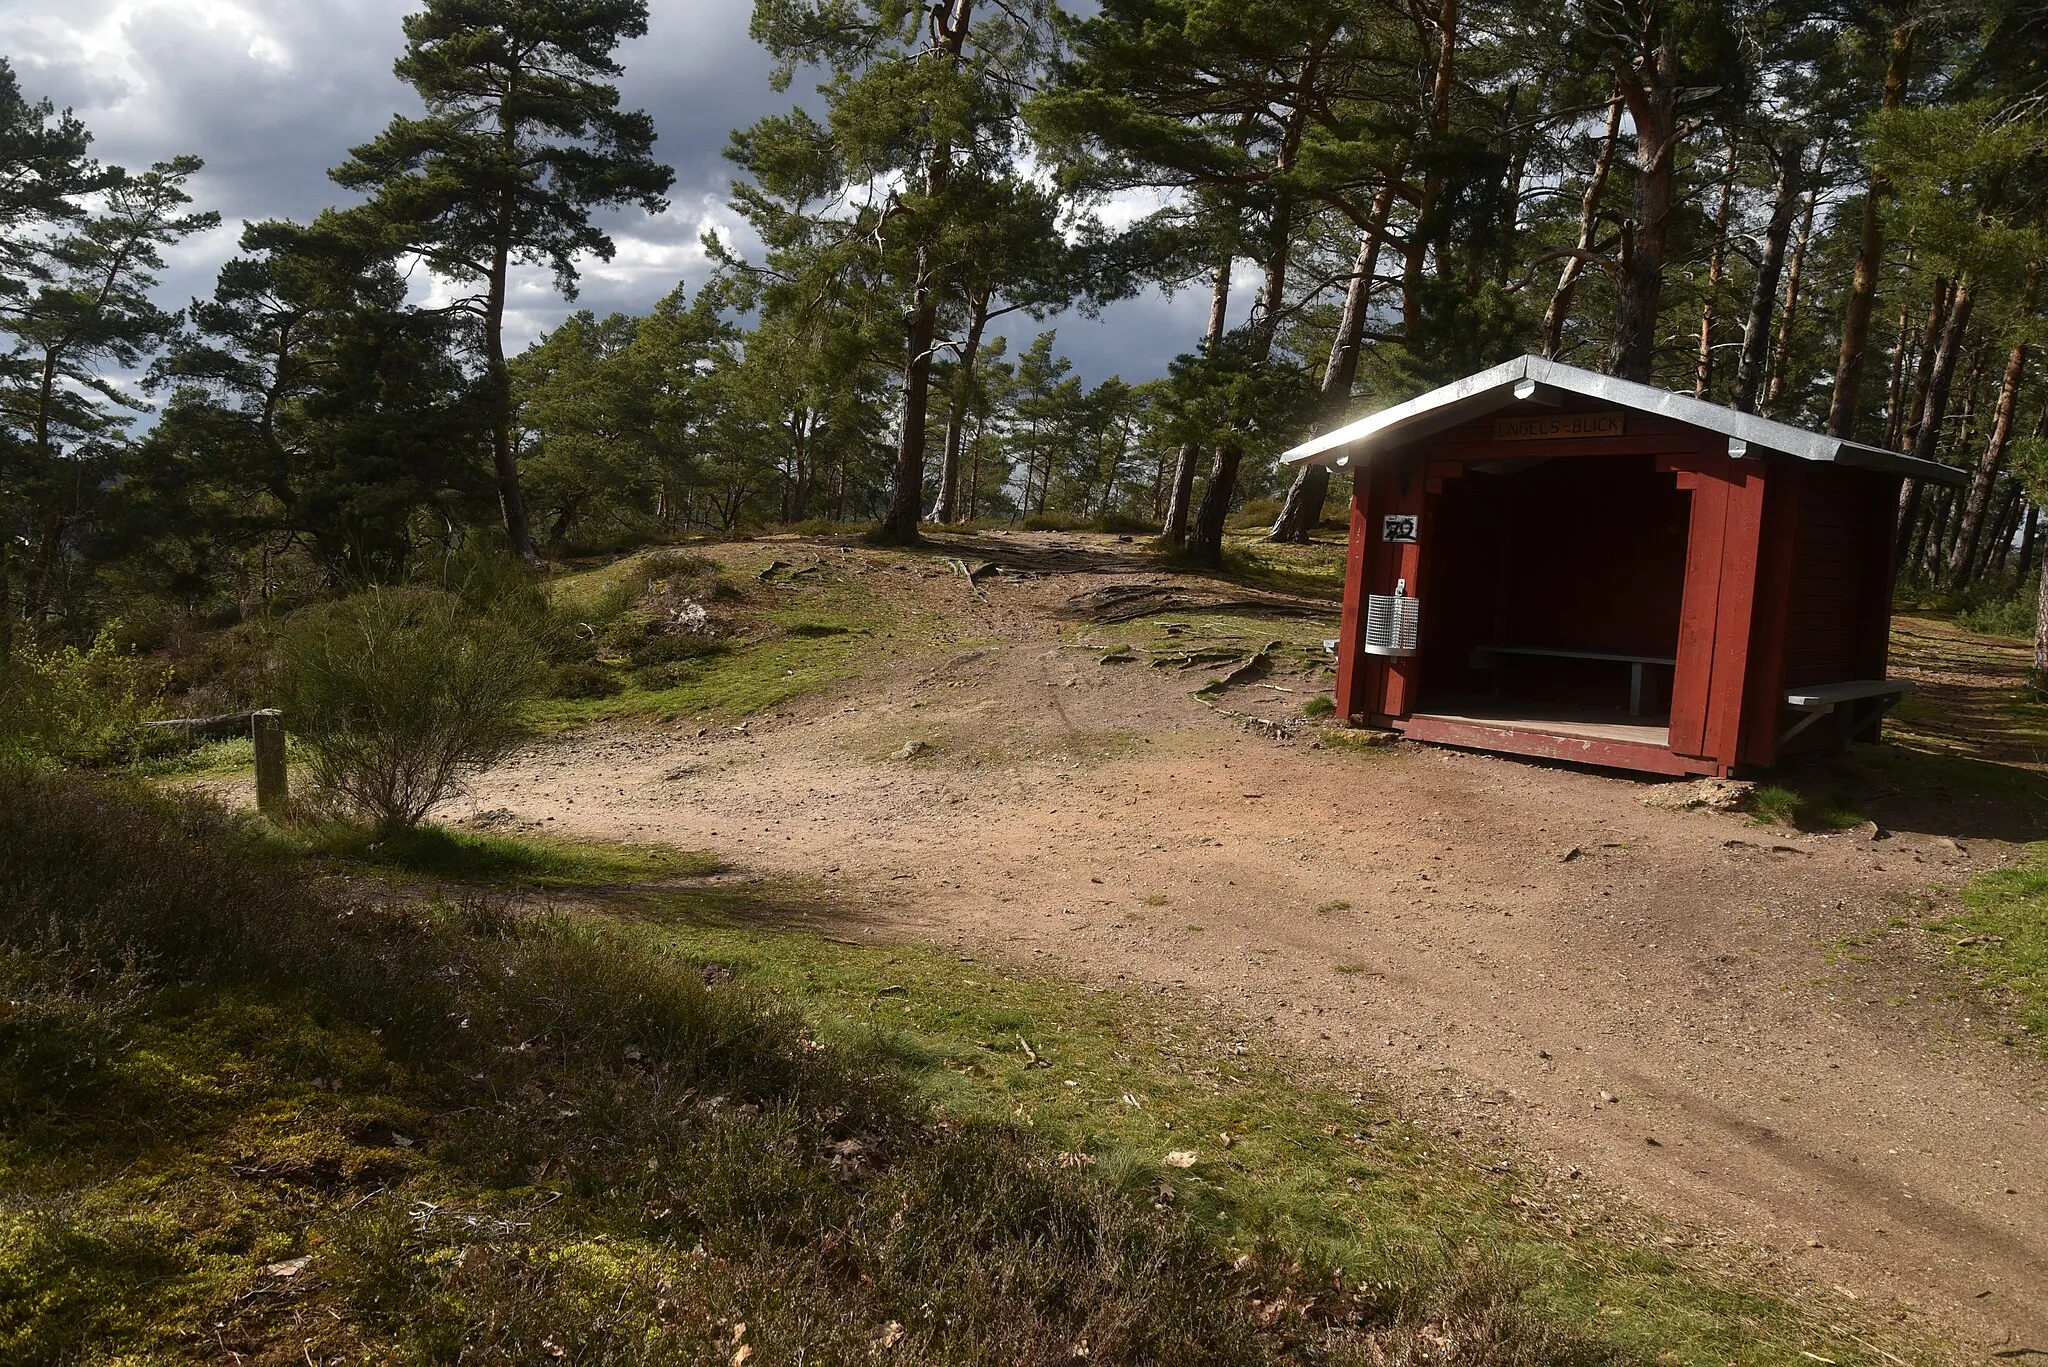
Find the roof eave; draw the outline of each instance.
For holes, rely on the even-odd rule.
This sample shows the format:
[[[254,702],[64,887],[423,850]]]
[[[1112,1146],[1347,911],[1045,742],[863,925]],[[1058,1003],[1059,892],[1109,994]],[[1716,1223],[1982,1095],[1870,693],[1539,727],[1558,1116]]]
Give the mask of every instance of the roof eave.
[[[1285,464],[1339,467],[1369,458],[1380,450],[1403,446],[1513,402],[1517,383],[1527,379],[1550,388],[1614,403],[1634,411],[1653,413],[1745,443],[1752,450],[1773,450],[1797,458],[1958,486],[1968,482],[1967,472],[1909,455],[1812,432],[1688,396],[1525,355],[1370,415],[1292,448],[1281,457]]]

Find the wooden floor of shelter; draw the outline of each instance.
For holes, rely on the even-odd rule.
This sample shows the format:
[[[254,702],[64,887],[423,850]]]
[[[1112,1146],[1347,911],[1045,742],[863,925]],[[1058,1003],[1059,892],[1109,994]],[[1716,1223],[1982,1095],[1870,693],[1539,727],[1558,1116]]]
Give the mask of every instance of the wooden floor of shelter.
[[[1547,703],[1507,697],[1466,695],[1423,703],[1413,715],[1422,718],[1664,747],[1670,744],[1668,717],[1656,716],[1632,717],[1623,710],[1580,705]]]

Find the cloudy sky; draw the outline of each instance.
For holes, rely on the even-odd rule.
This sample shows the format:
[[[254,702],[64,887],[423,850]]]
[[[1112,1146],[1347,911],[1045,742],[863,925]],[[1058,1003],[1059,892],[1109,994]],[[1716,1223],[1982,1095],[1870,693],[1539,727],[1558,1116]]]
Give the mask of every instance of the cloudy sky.
[[[198,206],[220,210],[223,228],[181,250],[164,285],[167,304],[209,292],[214,269],[230,255],[245,219],[306,218],[344,197],[324,176],[350,146],[373,137],[395,111],[417,107],[390,71],[403,40],[399,21],[417,0],[0,0],[0,52],[11,58],[24,93],[73,108],[94,133],[101,159],[134,168],[180,153],[198,153],[207,163],[195,189]],[[751,244],[725,202],[731,172],[720,156],[729,131],[789,103],[768,88],[769,61],[747,36],[750,0],[653,0],[650,33],[623,51],[625,100],[652,113],[659,136],[657,152],[677,173],[667,214],[619,216],[607,225],[619,249],[612,263],[588,263],[578,304],[598,310],[643,310],[681,279],[695,285],[708,271],[699,236],[713,226]],[[1156,375],[1200,333],[1206,300],[1185,294],[1132,300],[1091,321],[1073,315],[1057,320],[1061,348],[1090,380],[1118,371],[1133,382]],[[516,294],[514,328],[524,338],[553,325],[568,308],[538,272]],[[1039,325],[1023,319],[1015,350]]]

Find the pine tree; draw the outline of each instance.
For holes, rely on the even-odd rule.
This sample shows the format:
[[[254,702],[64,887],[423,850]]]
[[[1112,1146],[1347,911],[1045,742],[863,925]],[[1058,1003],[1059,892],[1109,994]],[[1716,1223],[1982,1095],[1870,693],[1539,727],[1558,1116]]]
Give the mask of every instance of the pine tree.
[[[432,0],[404,20],[407,49],[393,69],[425,101],[425,118],[395,117],[378,138],[351,150],[351,159],[330,173],[337,183],[370,196],[364,211],[395,253],[416,255],[442,279],[478,289],[457,306],[481,321],[483,398],[491,415],[492,455],[504,525],[515,554],[537,560],[513,445],[513,396],[502,334],[512,267],[524,264],[549,266],[558,289],[573,299],[582,256],[611,260],[615,244],[591,219],[596,209],[625,206],[661,213],[674,174],[653,159],[654,127],[645,112],[619,110],[617,47],[647,30],[646,0]]]

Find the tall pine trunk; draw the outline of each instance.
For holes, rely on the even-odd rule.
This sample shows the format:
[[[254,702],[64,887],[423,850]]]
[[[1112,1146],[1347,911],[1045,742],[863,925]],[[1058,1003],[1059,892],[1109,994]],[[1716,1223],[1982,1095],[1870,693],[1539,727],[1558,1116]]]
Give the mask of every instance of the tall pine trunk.
[[[1562,347],[1562,335],[1579,279],[1596,239],[1599,207],[1618,143],[1620,121],[1623,110],[1623,98],[1617,93],[1609,103],[1605,131],[1592,174],[1583,195],[1576,246],[1563,267],[1542,321],[1543,356],[1556,360]]]
[[[1973,473],[1958,535],[1947,565],[1950,583],[1959,587],[1967,583],[1976,558],[1983,522],[2012,437],[2019,388],[2024,373],[2028,350],[2025,341],[2015,343],[2008,353],[1989,439]],[[2038,266],[2029,272],[2022,309],[2022,315],[2029,314],[2038,279]]]
[[[1336,31],[1332,24],[1304,54],[1294,88],[1293,104],[1271,166],[1278,182],[1269,230],[1262,292],[1251,325],[1248,361],[1256,368],[1267,363],[1283,313],[1285,287],[1294,241],[1294,193],[1285,180],[1293,169],[1310,117],[1311,98],[1320,78],[1322,43]],[[1234,435],[1218,445],[1186,542],[1186,552],[1195,563],[1210,566],[1221,565],[1225,527],[1244,450]],[[1459,0],[1441,0],[1444,32],[1437,82],[1441,107],[1432,116],[1432,123],[1447,119],[1449,70],[1456,32]],[[1421,239],[1426,208],[1419,211],[1415,240]]]
[[[1925,397],[1913,436],[1911,454],[1920,459],[1933,460],[1937,450],[1955,368],[1972,307],[1972,279],[1965,273],[1957,282],[1939,341],[1928,359]],[[1904,551],[1903,537],[1921,495],[1921,481],[1909,479],[1902,494],[1901,541],[1896,550]]]
[[[1201,448],[1193,441],[1183,441],[1177,450],[1172,483],[1162,530],[1162,541],[1169,548],[1179,550],[1186,542],[1193,488]],[[1224,333],[1228,303],[1232,258],[1226,255],[1213,271],[1210,310],[1202,346],[1203,356],[1214,357]]]
[[[1243,454],[1242,444],[1232,436],[1217,446],[1200,501],[1188,532],[1186,552],[1195,563],[1211,566],[1221,565],[1225,527]],[[1284,190],[1275,211],[1258,315],[1253,322],[1249,360],[1253,366],[1262,366],[1269,356],[1281,314],[1291,246],[1291,202]]]
[[[877,536],[885,544],[909,545],[918,541],[930,396],[930,380],[939,301],[937,249],[928,232],[917,250],[902,381],[897,449],[890,503]],[[968,33],[974,0],[945,0],[934,8],[935,53],[957,65]],[[944,189],[951,171],[952,149],[948,139],[936,138],[926,168],[926,197],[935,199]]]
[[[1731,404],[1738,411],[1754,413],[1768,358],[1771,316],[1776,301],[1792,224],[1799,205],[1802,152],[1789,141],[1776,150],[1777,171],[1772,210],[1764,235],[1764,249],[1758,261],[1750,311],[1745,327]]]
[[[1799,231],[1793,244],[1787,265],[1784,300],[1779,317],[1779,325],[1768,371],[1769,380],[1763,405],[1764,412],[1776,412],[1784,396],[1791,367],[1791,348],[1798,317],[1804,262],[1811,239],[1821,185],[1821,176],[1827,164],[1828,146],[1824,140],[1817,154],[1807,193]]]
[[[1349,402],[1356,375],[1370,303],[1370,294],[1384,232],[1394,194],[1393,177],[1376,193],[1368,228],[1364,231],[1321,386],[1320,403],[1326,421],[1340,418]],[[1277,542],[1307,543],[1327,497],[1330,477],[1327,465],[1303,464],[1290,488],[1268,539]]]
[[[1620,84],[1636,133],[1636,180],[1632,214],[1622,233],[1616,272],[1617,298],[1607,362],[1607,372],[1619,378],[1647,383],[1652,378],[1659,307],[1663,287],[1671,217],[1677,198],[1675,164],[1680,136],[1677,44],[1667,21],[1646,38],[1639,62],[1621,67]]]
[[[1889,449],[1896,449],[1898,428],[1903,402],[1903,385],[1906,366],[1911,349],[1911,305],[1901,304],[1893,357],[1886,398],[1884,444]]]
[[[939,489],[932,514],[932,520],[943,525],[954,522],[957,514],[960,461],[967,408],[971,397],[975,363],[989,316],[989,296],[985,290],[971,294],[969,328],[959,353],[949,399],[944,455]]]
[[[1715,234],[1710,256],[1705,296],[1703,300],[1695,372],[1695,398],[1710,399],[1713,373],[1713,340],[1720,289],[1724,271],[1728,231],[1738,170],[1738,144],[1731,130],[1728,135],[1726,160],[1715,224]]]
[[[1846,306],[1827,428],[1828,435],[1853,438],[1869,330],[1883,254],[1882,202],[1890,196],[1890,185],[1883,172],[1873,166],[1862,208],[1858,251],[1851,290]],[[1918,13],[1911,13],[1893,29],[1882,98],[1882,108],[1895,109],[1903,103],[1911,62]]]
[[[504,194],[498,216],[497,235],[488,281],[484,325],[486,356],[486,385],[490,416],[493,466],[503,522],[511,549],[519,559],[537,565],[541,558],[532,537],[513,442],[512,382],[503,343],[503,317],[507,302],[509,255],[514,224],[512,195]]]

